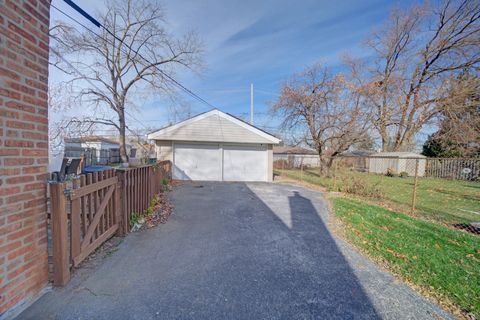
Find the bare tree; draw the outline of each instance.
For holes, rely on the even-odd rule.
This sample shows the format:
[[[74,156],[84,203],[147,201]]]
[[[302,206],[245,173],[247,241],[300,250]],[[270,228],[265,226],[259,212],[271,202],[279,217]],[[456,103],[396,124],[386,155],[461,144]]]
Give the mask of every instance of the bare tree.
[[[333,75],[329,69],[319,64],[317,64],[295,75],[283,85],[279,98],[272,106],[272,111],[284,117],[283,125],[284,129],[295,132],[304,132],[303,138],[307,144],[317,150],[320,160],[322,173],[326,173],[331,166],[335,156],[347,150],[354,144],[366,139],[369,127],[368,113],[363,102],[362,90],[352,82],[348,82],[343,75]]]
[[[170,93],[173,89],[169,79],[179,67],[193,70],[200,65],[201,45],[194,34],[189,34],[179,40],[167,33],[163,8],[155,1],[141,0],[135,1],[129,0],[113,1],[106,1],[106,13],[98,15],[98,19],[105,28],[96,34],[87,30],[80,31],[64,25],[54,28],[51,33],[58,44],[52,51],[57,54],[56,65],[74,77],[70,80],[82,87],[78,95],[82,105],[89,104],[96,107],[97,113],[79,121],[111,126],[118,130],[120,138],[120,155],[123,162],[129,161],[125,146],[126,122],[126,116],[133,105],[139,98],[138,93],[150,90],[159,93]],[[110,111],[116,116],[112,118]]]
[[[439,127],[438,131],[431,135],[424,146],[424,154],[435,156],[454,156],[471,157],[480,155],[480,78],[476,75],[465,73],[451,79],[448,97],[439,107]]]
[[[440,111],[439,105],[443,105],[452,97],[448,90],[451,76],[460,72],[478,67],[480,62],[480,2],[467,0],[446,0],[436,5],[415,6],[408,10],[394,10],[387,24],[379,32],[375,32],[368,43],[375,53],[376,61],[371,74],[369,95],[370,101],[375,108],[374,124],[381,138],[383,150],[400,150],[411,143],[417,133],[426,125],[432,122]]]

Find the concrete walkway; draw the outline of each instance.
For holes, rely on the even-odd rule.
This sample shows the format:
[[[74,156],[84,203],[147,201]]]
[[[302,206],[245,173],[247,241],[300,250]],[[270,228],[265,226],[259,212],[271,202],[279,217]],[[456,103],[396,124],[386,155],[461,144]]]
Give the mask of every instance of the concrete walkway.
[[[342,241],[334,238],[328,228],[328,215],[324,199],[320,193],[289,185],[258,183],[186,183],[176,188],[170,195],[176,209],[167,224],[139,233],[130,234],[120,245],[118,250],[94,268],[80,271],[67,287],[48,293],[22,314],[19,319],[321,319],[428,319],[449,318],[449,315],[379,268]]]

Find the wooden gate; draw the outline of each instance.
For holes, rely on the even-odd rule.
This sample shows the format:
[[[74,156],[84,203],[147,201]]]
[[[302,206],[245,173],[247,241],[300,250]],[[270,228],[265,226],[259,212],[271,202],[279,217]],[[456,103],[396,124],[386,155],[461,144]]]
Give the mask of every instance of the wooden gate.
[[[51,197],[51,216],[52,232],[54,280],[55,285],[64,285],[70,280],[70,266],[78,266],[92,252],[117,232],[122,223],[122,209],[120,205],[120,196],[118,179],[113,169],[105,171],[83,175],[71,182],[54,183],[50,185]]]
[[[171,178],[171,164],[168,160],[152,165],[116,171],[112,169],[73,177],[73,181],[63,182],[51,181],[49,185],[51,213],[50,217],[51,229],[53,265],[53,280],[55,285],[63,286],[70,280],[70,268],[77,266],[97,248],[114,235],[124,235],[129,232],[129,220],[133,212],[141,213],[149,207],[151,199],[158,193],[163,190],[163,180]]]
[[[77,266],[92,252],[104,242],[114,235],[119,226],[117,214],[120,211],[119,206],[118,177],[114,175],[114,170],[105,171],[81,176],[80,183],[76,182],[70,195],[71,205],[71,250],[73,266]]]

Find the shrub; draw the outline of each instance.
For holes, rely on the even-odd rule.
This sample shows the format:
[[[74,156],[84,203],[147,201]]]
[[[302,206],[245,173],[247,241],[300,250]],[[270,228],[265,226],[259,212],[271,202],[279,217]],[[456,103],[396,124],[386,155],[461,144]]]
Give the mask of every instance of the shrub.
[[[353,177],[344,177],[342,180],[342,185],[340,191],[345,193],[359,195],[359,196],[375,198],[379,199],[384,197],[384,194],[378,183],[370,183],[366,180],[359,177],[351,176]]]
[[[139,222],[141,217],[140,214],[134,212],[134,213],[131,214],[129,223],[130,227],[130,228],[134,228],[132,227]]]
[[[401,173],[400,171],[399,177],[402,178],[407,178],[409,175],[407,172],[403,171]]]
[[[275,160],[273,163],[273,168],[276,169],[289,169],[291,167],[288,162],[287,160],[283,159],[278,159],[280,160]]]
[[[397,176],[396,171],[396,170],[392,168],[388,168],[385,174],[385,175],[389,177],[393,177]]]

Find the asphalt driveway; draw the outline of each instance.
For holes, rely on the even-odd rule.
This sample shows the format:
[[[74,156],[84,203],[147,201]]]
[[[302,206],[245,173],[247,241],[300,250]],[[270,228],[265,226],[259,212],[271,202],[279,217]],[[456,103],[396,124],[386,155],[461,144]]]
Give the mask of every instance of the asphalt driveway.
[[[143,232],[131,234],[119,245],[118,250],[95,267],[79,272],[67,287],[49,292],[22,314],[18,319],[314,319],[364,319],[377,318],[400,319],[437,319],[448,315],[382,270],[330,233],[326,204],[321,193],[287,185],[260,183],[197,183],[180,184],[170,195],[176,209],[166,224]]]

